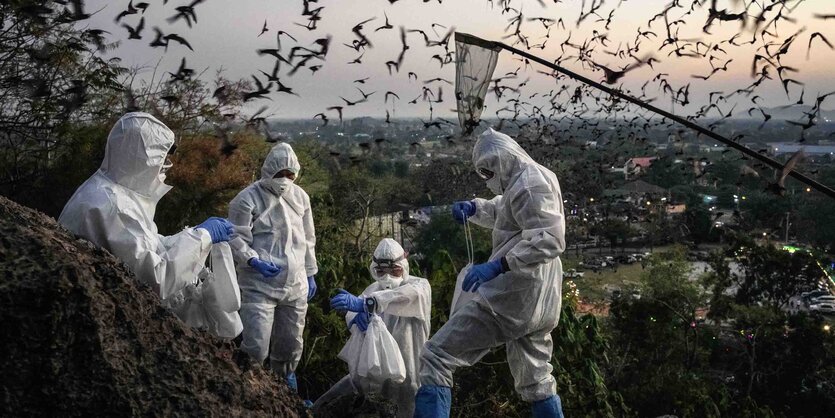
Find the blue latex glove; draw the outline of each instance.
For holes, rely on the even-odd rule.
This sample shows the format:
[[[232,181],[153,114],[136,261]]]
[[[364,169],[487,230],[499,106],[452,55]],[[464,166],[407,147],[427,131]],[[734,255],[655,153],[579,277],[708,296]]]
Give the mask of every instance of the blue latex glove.
[[[480,285],[493,279],[499,275],[502,271],[502,267],[500,259],[483,264],[473,265],[468,272],[462,284],[462,289],[465,291],[470,291],[475,292]]]
[[[308,283],[308,288],[309,286],[307,300],[309,301],[315,296],[317,289],[317,287],[314,276],[309,276],[307,277]]]
[[[257,271],[265,278],[271,278],[276,276],[281,272],[281,268],[277,266],[271,262],[264,261],[256,257],[252,257],[248,262],[251,267]]]
[[[344,311],[361,312],[365,312],[364,299],[357,297],[343,289],[340,289],[339,294],[333,297],[330,302],[331,308]]]
[[[218,217],[211,217],[195,227],[197,229],[205,229],[209,234],[213,243],[216,243],[228,241],[233,233],[233,225],[226,219]]]
[[[356,325],[358,329],[362,332],[366,332],[370,319],[370,315],[365,312],[358,312],[354,317],[349,323],[348,326],[349,330],[352,325]]]
[[[455,221],[459,223],[463,224],[467,218],[474,216],[476,212],[476,204],[472,201],[458,201],[453,204],[452,209],[452,214]]]

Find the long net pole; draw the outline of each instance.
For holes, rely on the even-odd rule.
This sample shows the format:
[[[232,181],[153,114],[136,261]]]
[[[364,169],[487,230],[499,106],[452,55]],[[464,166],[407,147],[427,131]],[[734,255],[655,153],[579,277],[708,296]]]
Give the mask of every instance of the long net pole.
[[[467,34],[461,33],[461,40],[472,41],[478,45],[488,47],[490,45],[504,49],[510,52],[542,65],[576,80],[667,118],[687,127],[743,153],[768,165],[777,170],[782,170],[785,166],[778,161],[755,151],[717,133],[703,127],[693,122],[621,92],[594,81],[572,71],[541,58],[500,42],[486,40]],[[835,190],[802,173],[792,169],[788,174],[810,187],[830,197],[835,199]]]

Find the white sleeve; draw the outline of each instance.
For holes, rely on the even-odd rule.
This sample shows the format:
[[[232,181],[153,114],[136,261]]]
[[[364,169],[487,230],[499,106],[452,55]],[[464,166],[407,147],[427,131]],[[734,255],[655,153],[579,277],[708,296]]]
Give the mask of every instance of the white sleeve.
[[[368,296],[375,300],[378,311],[393,315],[407,317],[412,317],[428,321],[430,317],[431,301],[431,287],[426,279],[410,280],[410,281],[392,289],[381,290],[370,293]]]
[[[502,202],[502,196],[499,195],[490,200],[478,198],[474,199],[476,207],[476,211],[475,215],[469,218],[469,221],[479,226],[491,229],[493,228],[496,220],[496,212],[495,214],[496,207]]]
[[[204,264],[211,246],[211,240],[207,231],[188,228],[175,235],[164,237],[146,227],[144,223],[124,213],[102,213],[100,208],[90,208],[88,215],[90,221],[106,225],[103,229],[111,252],[125,263],[142,282],[152,286],[163,300],[180,292],[186,285],[193,283]],[[104,219],[112,220],[109,224],[104,224]]]
[[[531,273],[536,267],[561,255],[565,249],[565,224],[561,198],[559,191],[555,193],[544,183],[526,188],[512,199],[511,206],[514,219],[521,229],[521,240],[514,245],[505,256],[510,271],[519,271],[525,273]]]
[[[246,264],[248,260],[254,257],[258,258],[258,253],[250,247],[253,239],[252,234],[253,213],[254,205],[250,200],[246,198],[242,192],[231,201],[229,205],[229,212],[228,221],[234,225],[235,236],[229,242],[230,248],[232,249],[233,257],[238,264]]]

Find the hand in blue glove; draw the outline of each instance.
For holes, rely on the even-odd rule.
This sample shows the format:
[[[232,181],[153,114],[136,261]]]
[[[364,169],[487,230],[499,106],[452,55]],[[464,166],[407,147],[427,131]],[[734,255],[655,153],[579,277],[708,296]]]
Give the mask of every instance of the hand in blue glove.
[[[356,325],[358,329],[362,332],[366,332],[370,319],[370,315],[365,312],[360,312],[355,315],[353,319],[349,322],[348,326],[349,330],[352,325]]]
[[[345,311],[360,312],[365,312],[364,301],[362,298],[357,297],[343,289],[340,289],[339,293],[331,299],[330,304],[332,309]]]
[[[228,241],[234,230],[232,224],[226,219],[218,217],[210,217],[202,223],[196,226],[195,229],[205,229],[209,234],[213,244]]]
[[[257,271],[265,278],[271,278],[277,275],[281,272],[281,268],[277,266],[271,262],[264,261],[256,257],[254,257],[249,259],[248,263],[251,267]]]
[[[475,215],[476,211],[476,204],[472,201],[458,201],[453,204],[452,209],[452,214],[455,221],[462,224],[466,221],[466,219]]]
[[[313,276],[309,276],[307,277],[308,283],[308,295],[307,300],[309,301],[315,296],[317,289],[317,285],[315,281],[315,277]]]
[[[468,272],[462,284],[462,289],[465,291],[470,291],[475,292],[480,285],[493,279],[502,273],[502,265],[500,259],[483,264],[473,265]]]

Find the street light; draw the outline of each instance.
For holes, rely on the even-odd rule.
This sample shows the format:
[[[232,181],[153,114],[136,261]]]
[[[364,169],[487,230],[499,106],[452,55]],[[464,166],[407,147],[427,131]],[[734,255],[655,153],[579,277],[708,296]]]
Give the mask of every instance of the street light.
[[[823,330],[826,332],[829,332],[830,330],[830,325],[827,324],[823,326]]]

